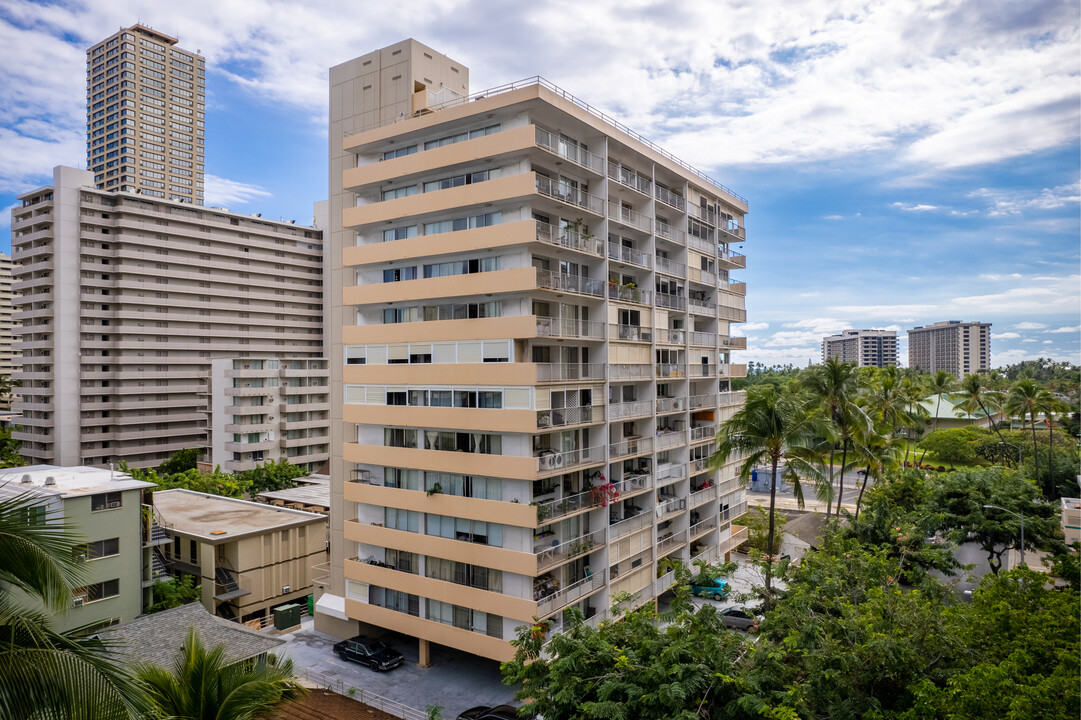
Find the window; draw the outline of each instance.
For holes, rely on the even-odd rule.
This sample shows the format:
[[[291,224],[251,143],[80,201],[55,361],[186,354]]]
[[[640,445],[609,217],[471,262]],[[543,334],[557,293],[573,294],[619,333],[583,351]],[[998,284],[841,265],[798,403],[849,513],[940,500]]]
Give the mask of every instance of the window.
[[[500,176],[500,168],[491,168],[493,169],[466,173],[437,180],[425,182],[422,189],[425,193],[457,187],[469,184],[474,184],[496,178]]]
[[[198,563],[198,544],[196,540],[190,540],[189,547],[190,555],[190,559],[193,565]]]
[[[174,537],[172,549],[174,560],[181,560],[181,537]]]
[[[385,564],[397,570],[414,574],[418,574],[419,570],[419,557],[417,554],[388,548],[385,551]]]
[[[122,492],[111,492],[109,493],[96,494],[91,496],[91,509],[93,512],[111,509],[116,509],[122,507]]]
[[[382,191],[382,200],[386,201],[389,200],[407,197],[412,195],[417,194],[418,189],[417,185],[411,185],[409,186]]]
[[[418,228],[417,224],[385,230],[383,233],[383,241],[386,242],[416,237]]]
[[[501,220],[501,212],[496,212],[479,215],[428,223],[424,225],[425,235],[429,235],[486,227],[499,224]]]
[[[420,490],[420,471],[415,469],[409,469],[386,467],[384,470],[384,486],[400,489]]]
[[[414,511],[403,510],[395,508],[384,508],[384,527],[402,530],[415,533],[419,531],[419,520],[420,514]]]
[[[418,146],[416,144],[396,149],[395,150],[385,151],[383,155],[383,160],[388,160],[413,154],[417,152]]]
[[[417,279],[417,266],[388,269],[383,270],[383,283],[413,280]],[[425,277],[429,277],[426,273]]]
[[[82,559],[89,561],[101,558],[114,556],[119,554],[119,538],[113,538],[84,544],[75,548],[75,554]]]
[[[114,579],[78,588],[73,591],[73,596],[78,604],[88,603],[119,596],[119,579]]]
[[[423,272],[424,278],[431,278],[494,271],[499,269],[501,260],[497,257],[488,257],[484,258],[429,264],[423,265]]]
[[[461,132],[429,141],[424,143],[424,149],[428,150],[459,142],[492,134],[500,131],[500,125],[499,123],[468,131]]]
[[[492,523],[432,514],[426,514],[426,534],[445,538],[497,547],[502,547],[502,524]]]

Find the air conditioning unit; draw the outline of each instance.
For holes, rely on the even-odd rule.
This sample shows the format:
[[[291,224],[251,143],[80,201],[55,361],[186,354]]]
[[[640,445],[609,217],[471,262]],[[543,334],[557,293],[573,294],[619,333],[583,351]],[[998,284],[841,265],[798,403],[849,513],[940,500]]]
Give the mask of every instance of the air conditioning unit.
[[[83,605],[85,601],[85,598],[80,597],[76,597],[74,598],[73,599],[73,604],[75,607],[79,607]]]
[[[108,507],[109,509],[113,509],[120,508],[121,506],[121,501],[112,501],[108,503]]]
[[[291,592],[291,586],[287,585],[283,585],[281,590],[282,594],[287,594]]]

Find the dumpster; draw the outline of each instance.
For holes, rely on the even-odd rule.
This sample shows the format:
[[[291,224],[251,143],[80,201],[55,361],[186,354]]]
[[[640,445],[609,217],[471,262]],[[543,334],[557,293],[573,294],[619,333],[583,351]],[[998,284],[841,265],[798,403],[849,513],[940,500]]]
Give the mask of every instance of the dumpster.
[[[307,598],[307,604],[308,614],[310,617],[314,617],[314,595],[310,594]]]
[[[288,629],[301,624],[301,615],[302,605],[296,603],[279,606],[273,610],[274,622],[274,628],[280,631]]]

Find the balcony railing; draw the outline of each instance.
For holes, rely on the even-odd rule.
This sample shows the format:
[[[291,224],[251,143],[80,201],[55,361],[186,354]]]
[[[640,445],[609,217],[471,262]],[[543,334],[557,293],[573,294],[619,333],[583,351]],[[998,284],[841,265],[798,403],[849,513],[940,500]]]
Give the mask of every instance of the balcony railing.
[[[724,349],[746,350],[747,346],[746,337],[726,337],[720,339],[720,347]]]
[[[677,481],[687,477],[687,470],[686,465],[682,464],[671,465],[658,468],[655,474],[656,480],[656,484],[659,486]]]
[[[692,540],[704,535],[705,533],[718,527],[717,519],[707,519],[689,527],[689,535]]]
[[[690,344],[694,346],[700,346],[715,347],[717,340],[717,333],[693,331],[690,334]]]
[[[639,438],[627,438],[621,441],[610,444],[609,449],[610,456],[612,460],[626,457],[651,453],[653,450],[653,438],[647,437]]]
[[[719,393],[718,402],[719,405],[732,405],[745,403],[746,397],[746,391],[732,391],[732,392]]]
[[[658,292],[656,295],[656,303],[657,307],[681,310],[686,309],[686,299],[682,296]]]
[[[746,295],[746,283],[737,281],[721,281],[718,285],[718,289],[741,295]]]
[[[632,517],[624,519],[613,524],[609,528],[609,536],[611,541],[641,529],[653,525],[653,516],[646,511]]]
[[[546,524],[551,521],[582,510],[601,506],[601,497],[591,489],[561,498],[557,498],[536,503],[539,524]]]
[[[655,234],[659,237],[681,245],[686,245],[686,234],[685,232],[658,220],[655,223]]]
[[[536,188],[538,193],[586,210],[602,217],[604,213],[604,199],[583,191],[565,182],[555,181],[548,177],[536,176]]]
[[[608,295],[610,299],[648,305],[652,303],[652,293],[650,290],[628,285],[619,285],[609,281],[609,290]]]
[[[723,376],[734,377],[745,377],[747,373],[747,364],[723,364],[718,367],[718,373]]]
[[[690,375],[693,377],[715,377],[717,374],[719,366],[715,364],[701,363],[695,363],[690,366]]]
[[[604,546],[606,528],[557,544],[549,548],[540,549],[536,550],[538,573],[543,572],[571,558],[587,554]]]
[[[604,323],[600,321],[588,321],[571,318],[565,318],[537,316],[537,331],[539,336],[546,337],[576,338],[600,340],[604,340]]]
[[[685,278],[687,273],[687,266],[683,263],[667,258],[659,256],[655,258],[656,269],[661,272],[681,278]]]
[[[717,307],[716,303],[708,301],[691,298],[688,301],[688,308],[690,312],[699,314],[710,315],[714,315],[716,311]]]
[[[687,439],[686,432],[681,430],[666,432],[659,432],[656,438],[656,446],[657,450],[662,450],[680,446],[687,444]]]
[[[653,377],[653,364],[612,364],[608,366],[611,379],[648,379]]]
[[[633,402],[610,403],[608,406],[608,412],[610,420],[614,421],[638,417],[649,416],[653,414],[653,403],[649,401],[637,401]]]
[[[683,345],[686,341],[686,331],[680,329],[662,328],[657,330],[657,342],[667,344]]]
[[[608,161],[608,177],[625,186],[647,195],[651,195],[652,181],[633,170],[622,166],[612,161]]]
[[[610,340],[652,342],[652,332],[651,328],[634,325],[628,325],[610,324]]]
[[[653,586],[654,595],[658,596],[662,594],[675,584],[675,575],[674,571],[669,571],[669,572],[656,579]]]
[[[652,475],[646,471],[641,473],[629,474],[620,480],[613,483],[616,490],[622,495],[626,495],[648,489],[652,486]]]
[[[578,293],[580,295],[591,295],[595,297],[604,297],[604,282],[579,275],[570,275],[537,268],[537,286],[549,290],[558,290],[562,292]]]
[[[683,196],[659,186],[655,186],[655,195],[656,199],[678,210],[682,211],[686,211],[686,202]]]
[[[656,399],[656,409],[657,413],[663,413],[683,411],[687,409],[687,399],[683,397],[666,397]]]
[[[703,472],[709,470],[709,466],[710,462],[708,457],[694,459],[690,462],[691,472],[696,473]]]
[[[658,363],[656,367],[656,371],[658,379],[663,378],[682,378],[686,377],[687,365],[682,363]]]
[[[689,497],[690,502],[689,505],[692,508],[697,507],[705,503],[718,497],[718,486],[711,486],[691,493]]]
[[[746,268],[746,258],[743,254],[733,250],[718,250],[718,260],[736,267],[741,268]]]
[[[709,424],[691,428],[691,442],[707,439],[713,439],[717,433],[717,426],[713,424]]]
[[[597,256],[603,256],[603,244],[599,238],[575,231],[569,228],[560,228],[547,223],[537,221],[537,230],[536,237],[539,242],[591,254]]]
[[[538,382],[555,382],[585,380],[604,380],[607,364],[601,363],[536,363]]]
[[[717,275],[712,272],[698,268],[690,267],[688,273],[688,279],[692,281],[711,286],[717,286]]]
[[[605,410],[604,405],[571,407],[537,411],[537,427],[542,429],[592,423],[604,422]]]
[[[694,235],[687,235],[686,242],[687,247],[703,253],[708,257],[712,257],[718,252],[716,243],[710,240],[701,238]]]
[[[588,576],[572,584],[567,586],[544,598],[538,604],[538,616],[542,617],[563,608],[604,587],[604,579],[602,573],[596,573]]]
[[[731,307],[720,305],[722,306],[718,306],[718,317],[721,319],[736,322],[746,322],[746,309]]]
[[[608,241],[608,258],[647,269],[651,267],[651,258],[650,254],[621,244],[616,242]]]
[[[688,533],[686,529],[671,534],[667,536],[663,535],[658,538],[658,552],[663,553],[682,544],[687,542],[687,537]]]
[[[540,127],[536,127],[536,144],[572,162],[587,168],[597,173],[604,173],[604,162],[601,157],[579,146],[560,141],[559,137]]]
[[[605,445],[562,452],[551,450],[542,451],[536,456],[538,473],[544,474],[553,472],[566,471],[579,467],[602,463],[605,461]]]
[[[688,497],[672,497],[660,503],[656,506],[656,514],[659,519],[669,515],[686,510],[688,506]]]
[[[610,220],[614,220],[624,225],[636,228],[649,234],[652,225],[650,218],[640,213],[629,208],[622,207],[619,203],[610,201],[608,203],[608,215]]]

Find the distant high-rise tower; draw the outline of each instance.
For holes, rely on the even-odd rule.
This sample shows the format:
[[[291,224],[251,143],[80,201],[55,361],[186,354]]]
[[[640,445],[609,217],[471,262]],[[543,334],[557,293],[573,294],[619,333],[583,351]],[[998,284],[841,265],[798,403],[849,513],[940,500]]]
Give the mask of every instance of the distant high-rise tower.
[[[97,187],[104,190],[134,192],[149,196],[202,205],[204,196],[205,132],[205,60],[199,55],[175,47],[178,40],[140,24],[118,32],[87,50],[87,169],[93,173]]]
[[[972,373],[982,372],[990,369],[990,323],[951,321],[944,321],[925,326],[918,326],[908,331],[909,367],[932,373],[943,369],[959,378]]]
[[[13,320],[12,264],[12,259],[5,253],[0,252],[0,375],[10,378],[15,369],[15,354],[13,350],[14,332],[15,324]]]
[[[897,363],[897,331],[866,329],[859,330],[845,330],[838,334],[825,337],[822,342],[823,362],[832,358],[849,363],[854,363],[861,367],[877,367],[884,368]]]

